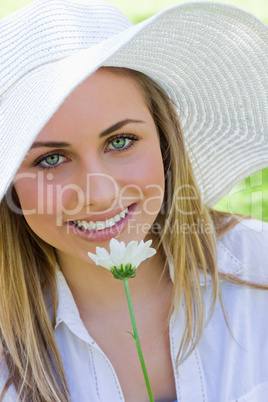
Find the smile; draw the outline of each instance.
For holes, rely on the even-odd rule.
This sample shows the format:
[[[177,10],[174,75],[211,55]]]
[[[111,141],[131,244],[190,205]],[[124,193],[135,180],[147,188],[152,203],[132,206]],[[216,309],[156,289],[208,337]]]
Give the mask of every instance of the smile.
[[[123,211],[111,218],[104,221],[90,221],[88,222],[84,220],[83,221],[79,221],[73,220],[72,223],[79,229],[83,231],[99,231],[104,229],[113,227],[123,219],[125,218],[128,213],[128,208],[126,208]]]

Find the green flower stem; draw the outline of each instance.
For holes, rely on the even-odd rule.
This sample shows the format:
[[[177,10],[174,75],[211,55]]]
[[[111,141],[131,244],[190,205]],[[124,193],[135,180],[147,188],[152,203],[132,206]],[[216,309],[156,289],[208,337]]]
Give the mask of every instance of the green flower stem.
[[[141,365],[143,373],[147,388],[148,393],[150,400],[150,402],[154,402],[154,400],[151,388],[147,371],[144,360],[140,343],[136,324],[133,307],[130,295],[128,282],[128,278],[124,278],[123,281],[125,289],[128,305],[130,313],[131,320],[134,334],[133,337],[136,343],[136,345]]]

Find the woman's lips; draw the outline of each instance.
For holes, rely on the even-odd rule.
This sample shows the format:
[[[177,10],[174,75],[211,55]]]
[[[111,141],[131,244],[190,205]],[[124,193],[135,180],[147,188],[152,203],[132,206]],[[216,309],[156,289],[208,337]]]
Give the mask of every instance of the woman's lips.
[[[137,204],[132,204],[124,210],[120,214],[116,214],[113,218],[108,219],[105,221],[99,221],[95,222],[91,221],[68,221],[67,224],[68,229],[72,230],[75,234],[85,239],[98,242],[108,240],[116,236],[123,231],[126,227],[128,222],[133,214]],[[120,216],[120,221],[118,216],[118,215]]]

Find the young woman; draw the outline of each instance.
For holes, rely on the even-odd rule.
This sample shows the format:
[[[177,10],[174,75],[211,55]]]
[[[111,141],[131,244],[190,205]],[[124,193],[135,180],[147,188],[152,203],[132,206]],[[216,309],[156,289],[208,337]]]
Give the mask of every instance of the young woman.
[[[1,59],[3,63],[1,75],[1,258],[0,279],[1,293],[0,314],[1,372],[0,379],[1,401],[147,401],[148,397],[134,341],[127,332],[131,327],[123,286],[106,270],[95,265],[87,255],[99,246],[108,249],[112,237],[129,244],[131,240],[151,240],[158,253],[141,264],[135,277],[129,281],[140,338],[155,401],[264,401],[268,392],[267,341],[268,320],[266,313],[268,280],[267,253],[268,227],[264,223],[216,212],[209,207],[240,179],[267,164],[267,120],[268,28],[253,17],[233,7],[210,3],[196,3],[180,5],[132,28],[122,13],[102,2],[38,0],[1,22]]]

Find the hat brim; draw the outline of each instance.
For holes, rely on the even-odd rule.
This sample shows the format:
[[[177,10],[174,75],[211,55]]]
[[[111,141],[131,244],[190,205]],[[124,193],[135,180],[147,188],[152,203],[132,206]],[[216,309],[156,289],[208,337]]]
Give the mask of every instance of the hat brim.
[[[267,89],[268,75],[268,27],[251,15],[235,7],[222,4],[197,2],[182,4],[166,10],[149,19],[122,32],[88,49],[84,49],[60,60],[41,65],[26,74],[4,93],[1,103],[1,138],[12,132],[12,144],[5,143],[0,149],[0,171],[6,173],[1,179],[1,199],[5,193],[24,157],[37,135],[76,86],[89,76],[101,66],[116,66],[129,68],[143,72],[154,80],[178,105],[178,111],[185,140],[198,185],[207,204],[212,205],[222,198],[232,187],[247,176],[268,165],[268,93]],[[7,168],[7,158],[12,156],[17,163]]]

